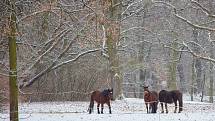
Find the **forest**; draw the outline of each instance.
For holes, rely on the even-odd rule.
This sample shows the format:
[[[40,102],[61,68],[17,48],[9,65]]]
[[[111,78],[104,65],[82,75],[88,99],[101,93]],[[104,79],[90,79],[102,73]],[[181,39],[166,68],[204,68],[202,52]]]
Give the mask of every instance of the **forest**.
[[[91,92],[95,90],[101,90],[109,88],[114,88],[113,96],[114,100],[122,100],[128,98],[134,98],[143,99],[144,86],[148,86],[150,90],[179,90],[192,101],[196,100],[213,104],[215,87],[214,79],[215,73],[214,69],[215,59],[215,0],[1,0],[0,3],[0,108],[0,112],[4,112],[6,107],[10,104],[10,110],[18,110],[18,103],[37,102],[89,101]],[[12,117],[18,114],[14,113]]]

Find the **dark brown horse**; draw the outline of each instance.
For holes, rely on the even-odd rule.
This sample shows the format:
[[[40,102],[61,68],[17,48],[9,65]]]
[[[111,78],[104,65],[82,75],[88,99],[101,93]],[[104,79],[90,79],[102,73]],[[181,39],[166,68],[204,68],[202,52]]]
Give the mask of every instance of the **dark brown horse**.
[[[168,113],[167,104],[168,103],[170,104],[174,102],[175,106],[174,114],[175,112],[176,114],[177,108],[177,100],[179,104],[179,110],[178,114],[179,113],[182,111],[183,105],[182,93],[178,90],[167,91],[165,90],[161,90],[159,93],[159,99],[161,106],[162,110],[161,113],[164,113],[163,104],[163,103],[165,104],[166,112],[167,113]]]
[[[100,110],[99,109],[101,103],[101,114],[103,114],[104,104],[106,103],[108,105],[109,109],[109,113],[111,114],[111,111],[110,100],[113,100],[113,89],[107,89],[105,90],[104,90],[101,92],[97,90],[97,91],[92,92],[91,97],[91,99],[89,109],[89,114],[91,114],[93,110],[94,105],[94,101],[98,102],[97,103],[97,108],[98,114],[100,114]]]
[[[144,87],[144,99],[147,111],[147,113],[156,113],[157,109],[158,101],[158,93],[155,91],[150,91],[149,92],[148,87]],[[151,109],[151,111],[148,110]]]

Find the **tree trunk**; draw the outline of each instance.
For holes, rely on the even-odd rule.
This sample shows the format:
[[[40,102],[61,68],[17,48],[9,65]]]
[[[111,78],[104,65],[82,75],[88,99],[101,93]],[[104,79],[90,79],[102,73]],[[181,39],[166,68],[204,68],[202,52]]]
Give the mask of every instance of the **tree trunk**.
[[[182,92],[187,92],[186,84],[184,83],[186,83],[185,78],[183,66],[184,65],[180,63],[179,65],[178,63],[177,69],[179,74],[180,84],[180,85]]]
[[[204,90],[206,78],[206,72],[205,71],[207,70],[204,70],[203,80],[202,85],[202,91],[201,98],[201,102],[203,102],[204,94]]]
[[[143,98],[143,93],[144,89],[143,91],[143,86],[145,79],[144,73],[142,69],[139,69],[139,74],[140,86],[139,84],[140,87],[139,92],[140,90],[139,97],[139,98]]]
[[[209,72],[210,76],[208,77],[210,77],[210,81],[209,94],[210,98],[209,96],[209,102],[212,103],[213,103],[213,90],[214,86],[213,88],[214,83],[213,78],[214,71],[213,70],[214,66],[212,62],[210,62],[210,67]],[[211,43],[210,48],[210,57],[213,58],[214,58],[213,53],[213,43]]]
[[[201,92],[202,89],[201,84],[202,70],[202,64],[201,59],[197,58],[195,58],[195,62],[196,76],[196,82],[197,86],[198,87],[194,88],[194,93],[197,93]],[[193,38],[196,43],[198,43],[198,30],[194,28],[193,31]],[[200,48],[196,45],[193,45],[194,49],[194,50],[197,54],[201,53],[199,52]]]
[[[213,79],[214,71],[213,72],[214,68],[213,70],[214,66],[212,62],[210,62],[210,68],[209,72],[210,76],[208,77],[210,77],[210,81],[209,94],[210,98],[209,96],[209,102],[212,103],[213,103],[213,95],[214,83]],[[210,58],[214,58],[213,47],[214,47],[213,42],[211,42],[210,47]],[[214,11],[214,7],[212,3],[213,1],[214,0],[210,0],[210,6],[209,7],[210,11]],[[209,39],[211,39],[210,37]]]
[[[11,11],[9,21],[9,30],[10,32],[8,37],[9,41],[9,59],[10,65],[9,82],[10,100],[10,121],[17,121],[19,120],[18,115],[18,94],[17,77],[17,71],[16,52],[16,25],[15,4],[15,0],[11,0],[9,4],[11,9]]]
[[[139,89],[140,87],[139,91],[140,93],[139,94],[139,98],[143,98],[143,90],[144,92],[143,87],[145,80],[145,78],[144,73],[141,67],[142,67],[142,65],[139,69],[139,80],[138,81],[140,82]],[[144,62],[144,50],[143,52],[144,48],[144,42],[141,42],[139,49],[139,53],[138,58],[140,65]],[[142,39],[144,39],[143,37]]]
[[[171,60],[169,67],[169,74],[170,72],[168,83],[168,87],[170,90],[174,90],[177,89],[176,78],[176,70],[177,62],[178,52],[174,50],[172,50],[170,57],[171,58],[170,62]],[[176,41],[178,40],[174,40],[172,47],[177,50],[178,46]]]
[[[193,101],[194,87],[194,81],[196,76],[195,73],[195,65],[194,67],[195,63],[195,59],[193,56],[192,67],[192,75],[191,82],[190,86],[191,84],[190,88],[191,86],[190,93],[191,97],[191,101]]]
[[[111,85],[114,90],[114,93],[113,98],[115,99],[122,96],[122,78],[119,67],[119,58],[117,54],[117,44],[119,40],[120,32],[120,21],[121,9],[122,5],[121,4],[121,0],[111,0],[110,2],[106,1],[106,4],[109,5],[109,9],[108,13],[105,13],[107,19],[106,20],[104,23],[104,25],[106,33],[108,52],[109,57],[110,71],[109,69],[110,75]]]

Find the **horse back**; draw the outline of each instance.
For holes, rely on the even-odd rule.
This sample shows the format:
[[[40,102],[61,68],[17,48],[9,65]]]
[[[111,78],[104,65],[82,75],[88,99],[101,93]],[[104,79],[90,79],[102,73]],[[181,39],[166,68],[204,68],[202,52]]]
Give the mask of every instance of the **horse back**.
[[[95,92],[94,90],[91,94],[91,100],[93,101],[97,101],[97,103],[100,96],[101,92],[97,90]]]
[[[159,101],[162,102],[169,103],[173,103],[173,100],[172,95],[169,91],[163,90],[162,89],[159,93]]]
[[[96,101],[98,103],[107,103],[110,99],[105,96],[106,95],[108,94],[105,94],[97,90],[93,92],[92,91],[91,97],[91,101]]]
[[[155,91],[153,91],[151,92],[154,98],[154,100],[158,101],[158,93]]]
[[[159,93],[159,101],[162,102],[169,103],[173,103],[173,101],[178,101],[176,100],[181,101],[182,99],[182,93],[178,90],[167,91],[165,90],[161,90]]]
[[[179,100],[179,101],[182,100],[182,93],[178,90],[174,90],[170,91],[170,92],[174,101]]]

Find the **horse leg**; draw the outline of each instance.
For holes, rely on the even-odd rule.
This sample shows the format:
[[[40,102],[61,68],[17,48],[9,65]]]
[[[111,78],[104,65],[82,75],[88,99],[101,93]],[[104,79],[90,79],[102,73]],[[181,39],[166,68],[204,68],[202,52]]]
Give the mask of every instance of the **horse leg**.
[[[100,114],[99,108],[100,106],[100,102],[99,104],[98,102],[97,107],[98,114]]]
[[[152,113],[156,113],[157,109],[157,102],[153,102],[155,103],[152,103]]]
[[[158,109],[157,105],[158,107],[158,102],[156,102],[155,105],[155,113],[157,113],[157,107]]]
[[[94,102],[95,101],[91,100],[89,108],[89,114],[91,114],[93,110]]]
[[[177,101],[174,101],[175,107],[174,113],[176,113],[177,109]]]
[[[182,95],[181,95],[178,101],[179,101],[179,112],[177,113],[181,113],[181,112],[183,109],[183,104]]]
[[[103,114],[104,104],[102,102],[101,107],[101,114]]]
[[[164,113],[163,104],[163,102],[159,103],[161,104],[161,111],[162,109],[161,113]]]
[[[151,104],[149,104],[149,113],[153,113],[153,105]]]
[[[151,106],[149,107],[150,113],[154,113],[154,108],[153,103],[149,105]]]
[[[148,114],[149,112],[148,107],[148,103],[145,103],[147,111]]]
[[[168,103],[165,103],[166,113],[168,113],[167,104]]]
[[[109,108],[109,113],[111,114],[112,113],[111,110],[110,102],[108,100],[107,104]]]

